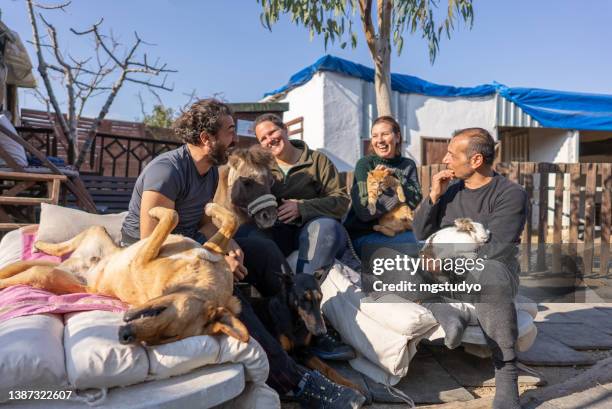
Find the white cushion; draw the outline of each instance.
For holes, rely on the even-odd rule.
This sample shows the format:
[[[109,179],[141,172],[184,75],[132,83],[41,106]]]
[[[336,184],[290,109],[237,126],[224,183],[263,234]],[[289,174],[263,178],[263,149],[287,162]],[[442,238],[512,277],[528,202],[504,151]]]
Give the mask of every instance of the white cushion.
[[[0,145],[8,155],[12,157],[17,164],[22,167],[26,167],[28,164],[26,153],[24,147],[5,134],[0,131]],[[13,132],[17,133],[14,127],[5,114],[0,114],[0,123]],[[0,166],[4,165],[7,163],[0,157]]]
[[[272,409],[281,408],[279,394],[265,383],[254,383],[250,382],[245,385],[245,389],[239,396],[216,407],[216,409],[248,409],[259,408]]]
[[[118,329],[123,323],[123,314],[104,311],[88,311],[65,315],[64,344],[66,356],[66,368],[69,382],[77,389],[96,388],[107,388],[115,386],[125,386],[141,382],[146,379],[149,368],[149,362],[145,349],[139,345],[123,345],[118,342]]]
[[[88,213],[83,211],[50,204],[43,203],[41,206],[40,222],[36,239],[42,241],[53,243],[63,242],[72,238],[89,227],[98,225],[104,227],[115,242],[119,243],[121,236],[121,228],[127,212],[117,214],[99,215]]]
[[[20,228],[7,233],[0,242],[0,268],[16,262],[20,261],[23,250],[22,232]]]
[[[45,314],[19,317],[0,322],[0,403],[9,399],[8,392],[12,390],[42,390],[52,388],[64,389],[68,385],[64,360],[64,351],[62,343],[63,329],[62,319],[57,316]]]
[[[537,333],[537,329],[533,322],[537,312],[537,304],[526,297],[518,295],[515,300],[515,307],[517,311],[518,336],[517,343],[517,349],[520,351],[525,351],[529,349],[535,340]],[[467,303],[450,303],[453,307],[469,312],[470,316],[469,326],[465,330],[462,337],[462,343],[467,344],[486,346],[487,344],[484,334],[478,324],[474,305]],[[428,340],[432,341],[444,339],[445,334],[444,330],[440,325],[435,331],[428,336]],[[478,356],[482,356],[481,352]]]
[[[216,338],[212,336],[194,336],[170,343],[146,348],[149,359],[149,373],[151,378],[158,379],[162,379],[186,373],[196,368],[206,365],[216,363],[220,352],[220,345]]]
[[[147,348],[150,365],[149,370],[149,379],[161,379],[186,373],[194,369],[205,365],[232,362],[244,364],[246,381],[264,383],[268,377],[269,367],[266,352],[252,336],[247,344],[230,337],[223,335],[221,336],[196,336],[166,344]]]
[[[421,339],[429,335],[436,327],[437,323],[430,311],[417,304],[397,299],[392,295],[383,296],[379,302],[373,302],[345,276],[350,274],[347,267],[338,262],[333,266],[321,287],[323,293],[322,310],[324,314],[346,342],[354,347],[361,356],[385,371],[389,376],[385,383],[394,384],[407,373],[410,361],[416,352],[416,346]],[[355,362],[350,361],[354,368],[373,378],[380,379],[380,374],[369,371],[359,357]]]

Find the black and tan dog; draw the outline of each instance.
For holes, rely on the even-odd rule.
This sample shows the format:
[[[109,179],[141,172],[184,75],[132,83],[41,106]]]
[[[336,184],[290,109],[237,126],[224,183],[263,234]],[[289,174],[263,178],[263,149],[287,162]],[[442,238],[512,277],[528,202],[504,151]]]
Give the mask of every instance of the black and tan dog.
[[[322,292],[316,278],[309,274],[292,274],[285,271],[280,275],[282,284],[280,293],[272,297],[253,298],[251,302],[256,313],[264,325],[281,344],[284,350],[295,358],[299,362],[307,367],[318,371],[334,382],[354,389],[363,393],[362,388],[339,373],[312,353],[310,347],[314,337],[326,334],[327,330],[321,311]]]

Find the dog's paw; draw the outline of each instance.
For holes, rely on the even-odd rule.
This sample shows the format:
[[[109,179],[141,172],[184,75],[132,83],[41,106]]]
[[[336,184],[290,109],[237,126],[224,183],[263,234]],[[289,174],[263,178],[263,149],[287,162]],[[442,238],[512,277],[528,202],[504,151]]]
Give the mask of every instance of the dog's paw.
[[[148,215],[159,220],[167,218],[171,219],[174,222],[178,223],[178,214],[176,210],[158,206],[153,208],[149,210]]]

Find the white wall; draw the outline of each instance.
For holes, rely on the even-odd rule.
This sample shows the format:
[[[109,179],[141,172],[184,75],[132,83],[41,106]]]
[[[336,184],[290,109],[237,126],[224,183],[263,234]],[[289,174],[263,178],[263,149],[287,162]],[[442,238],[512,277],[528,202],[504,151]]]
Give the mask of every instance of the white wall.
[[[301,116],[304,117],[304,140],[311,148],[316,149],[324,146],[324,139],[325,131],[324,127],[323,92],[323,85],[324,79],[322,73],[317,72],[309,82],[288,92],[284,99],[278,102],[289,102],[289,110],[285,112],[283,118],[285,122]]]
[[[410,135],[410,145],[405,148],[420,165],[421,153],[421,137],[444,138],[450,138],[455,130],[470,127],[481,127],[488,130],[497,140],[496,123],[496,111],[495,96],[475,98],[445,98],[431,97],[415,94],[403,95],[407,100],[407,122]]]
[[[290,102],[289,110],[285,115],[286,121],[299,116],[304,116],[305,141],[314,149],[320,149],[327,153],[340,169],[344,170],[353,167],[362,154],[361,149],[361,137],[369,135],[371,120],[370,115],[376,117],[374,85],[356,78],[330,72],[317,72],[309,82],[290,91],[281,102]],[[421,137],[432,137],[449,138],[455,130],[468,127],[482,127],[488,130],[497,138],[495,96],[475,98],[437,98],[414,94],[404,94],[392,92],[392,111],[402,126],[404,155],[413,158],[419,165],[421,156]]]
[[[579,133],[571,130],[543,128],[531,128],[529,131],[529,161],[536,162],[567,163],[574,163],[578,161],[578,139]]]
[[[324,75],[324,105],[324,151],[341,171],[351,170],[361,156],[360,139],[362,132],[362,80],[351,77],[325,71]]]

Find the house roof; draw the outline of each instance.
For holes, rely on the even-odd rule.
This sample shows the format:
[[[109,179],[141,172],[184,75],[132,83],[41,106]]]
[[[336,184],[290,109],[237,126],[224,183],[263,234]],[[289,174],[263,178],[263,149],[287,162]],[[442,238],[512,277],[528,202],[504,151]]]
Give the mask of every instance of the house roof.
[[[543,126],[554,128],[586,130],[605,130],[612,131],[612,95],[570,92],[532,88],[512,88],[496,82],[469,87],[457,87],[432,83],[410,75],[391,73],[391,88],[401,93],[412,93],[435,97],[460,97],[471,98],[487,96],[497,94],[519,106],[524,112],[531,116]],[[267,98],[279,97],[287,92],[308,82],[317,71],[329,71],[361,79],[370,82],[374,82],[374,72],[372,68],[330,55],[325,55],[314,63],[291,76],[288,83],[281,87],[265,94]]]

